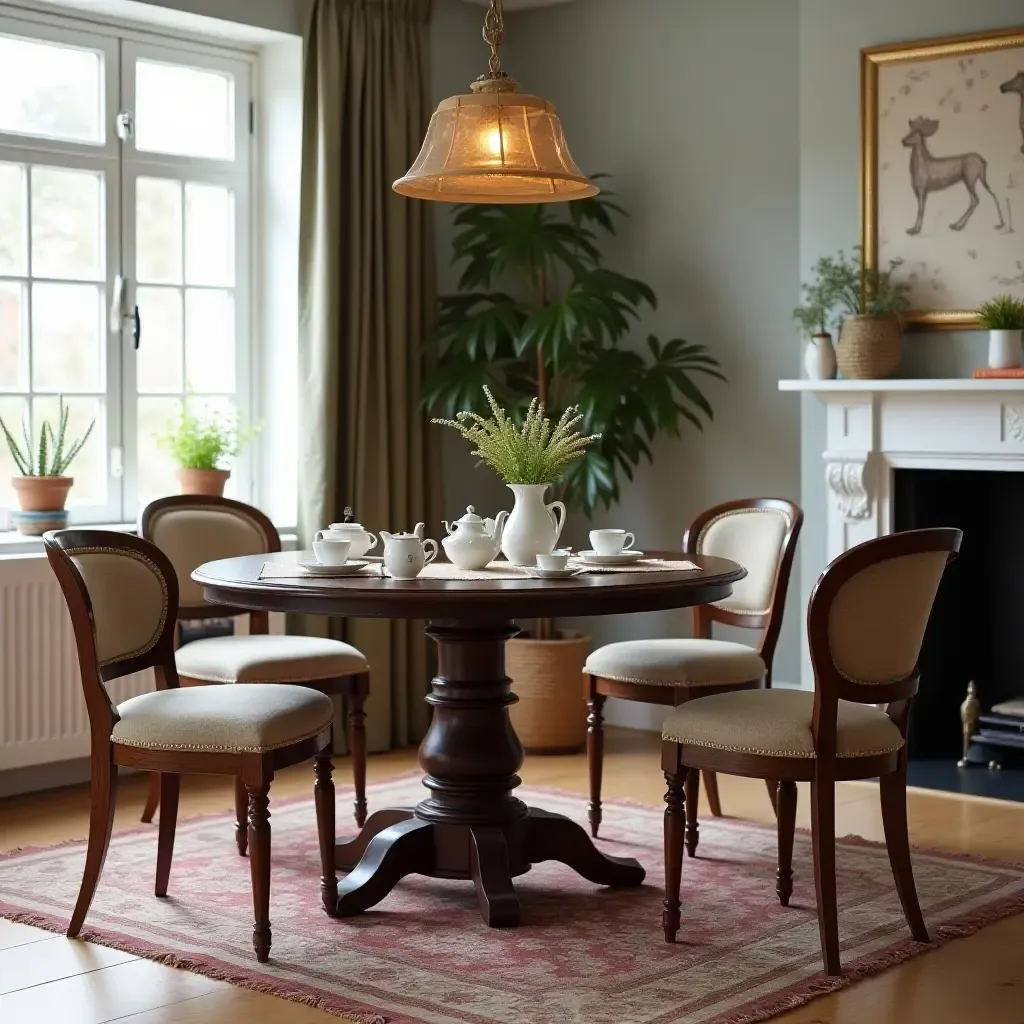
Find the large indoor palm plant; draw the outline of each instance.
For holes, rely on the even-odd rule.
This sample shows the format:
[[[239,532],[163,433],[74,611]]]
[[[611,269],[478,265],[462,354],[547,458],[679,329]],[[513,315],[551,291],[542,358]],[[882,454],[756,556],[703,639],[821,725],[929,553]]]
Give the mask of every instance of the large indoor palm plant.
[[[535,205],[463,205],[456,208],[453,260],[461,272],[458,292],[440,299],[434,371],[426,380],[424,398],[429,410],[451,419],[463,410],[487,414],[485,387],[511,413],[522,419],[535,396],[554,420],[576,404],[582,413],[581,435],[598,435],[584,457],[572,462],[554,484],[562,501],[585,514],[618,501],[622,476],[631,480],[642,459],[652,460],[651,444],[659,434],[678,435],[685,421],[700,429],[713,411],[698,382],[702,376],[723,379],[718,362],[704,346],[675,338],[664,342],[651,333],[642,341],[633,336],[645,311],[656,306],[656,296],[647,284],[606,267],[600,243],[615,231],[615,220],[625,214],[606,187],[598,196],[566,203]],[[516,729],[527,749],[574,748],[584,740],[583,704],[578,687],[590,639],[568,634],[554,635],[550,622],[539,622],[535,638],[510,641],[506,667],[520,700],[511,710]]]

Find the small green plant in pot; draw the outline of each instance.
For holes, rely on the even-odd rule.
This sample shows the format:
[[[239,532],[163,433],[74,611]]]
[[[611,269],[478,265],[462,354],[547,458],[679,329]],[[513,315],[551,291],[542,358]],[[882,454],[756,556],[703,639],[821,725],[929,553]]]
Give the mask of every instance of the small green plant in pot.
[[[827,325],[831,299],[824,282],[818,277],[811,283],[804,283],[801,290],[804,304],[794,310],[793,316],[808,339],[804,354],[804,366],[809,379],[830,379],[836,375],[837,365],[832,336]]]
[[[49,420],[42,421],[37,439],[33,439],[28,423],[22,420],[20,442],[1,418],[0,425],[12,457],[20,475],[12,478],[12,485],[17,495],[21,512],[15,519],[20,533],[30,535],[39,535],[49,529],[60,528],[67,523],[66,500],[75,478],[66,475],[67,470],[83,448],[95,425],[94,419],[77,439],[68,437],[69,408],[60,395],[56,428]]]
[[[986,302],[979,311],[978,317],[979,326],[989,331],[988,365],[990,369],[1008,369],[1020,367],[1022,358],[1021,345],[1024,328],[1024,301],[1009,295],[998,295]]]
[[[177,475],[180,493],[221,497],[232,470],[226,465],[258,433],[259,427],[241,428],[237,412],[225,415],[215,412],[204,413],[193,411],[190,400],[186,400],[179,415],[158,438],[158,442],[178,463]]]

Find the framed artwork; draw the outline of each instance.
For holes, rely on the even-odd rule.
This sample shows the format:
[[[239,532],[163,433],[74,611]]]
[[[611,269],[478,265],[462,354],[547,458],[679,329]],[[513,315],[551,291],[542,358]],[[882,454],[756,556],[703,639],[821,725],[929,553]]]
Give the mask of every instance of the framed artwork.
[[[995,294],[1010,294],[1024,300],[1024,31],[1024,27],[986,34],[868,48],[861,54],[862,186],[861,207],[862,241],[865,265],[886,267],[891,259],[902,259],[900,274],[911,281],[914,310],[906,316],[907,326],[930,329],[974,327],[974,310]]]

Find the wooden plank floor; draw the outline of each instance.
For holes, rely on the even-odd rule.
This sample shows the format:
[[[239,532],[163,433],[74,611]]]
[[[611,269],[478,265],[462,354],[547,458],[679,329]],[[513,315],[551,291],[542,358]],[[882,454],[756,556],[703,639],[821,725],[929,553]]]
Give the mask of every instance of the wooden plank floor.
[[[319,1011],[35,929],[0,921],[0,1020],[7,1024],[95,1024],[116,1020],[125,1024],[327,1024],[338,1019]],[[776,1019],[789,1024],[1020,1024],[1024,1019],[1024,917],[1019,915]],[[953,851],[1024,862],[1024,805],[918,791],[911,794],[909,814],[913,843]],[[0,801],[0,849],[49,844],[87,835],[88,795],[84,787]],[[605,793],[660,805],[663,791],[656,736],[634,732],[609,731]],[[854,783],[839,786],[837,820],[839,834],[855,833],[872,839],[882,839],[876,786]],[[581,756],[528,758],[522,774],[528,784],[549,785],[583,793],[586,789],[585,758]],[[769,821],[771,813],[762,783],[721,777],[722,799],[727,814]],[[233,807],[230,785],[215,779],[193,778],[184,781],[179,817]],[[122,785],[115,829],[135,825],[145,796],[145,780],[136,777]],[[415,751],[402,751],[370,758],[370,779],[384,778],[415,767]],[[310,791],[312,771],[302,766],[279,774],[272,791],[280,796]],[[808,826],[808,798],[801,792],[799,825]],[[342,759],[336,777],[343,781],[349,769]]]

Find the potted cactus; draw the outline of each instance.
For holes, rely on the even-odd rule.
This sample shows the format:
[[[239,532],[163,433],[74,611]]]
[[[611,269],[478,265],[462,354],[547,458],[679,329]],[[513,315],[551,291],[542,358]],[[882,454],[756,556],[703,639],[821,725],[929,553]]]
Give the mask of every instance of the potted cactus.
[[[42,421],[37,441],[33,439],[28,423],[22,421],[20,442],[1,418],[0,425],[19,474],[11,479],[22,511],[14,517],[17,527],[22,534],[37,536],[50,529],[63,527],[67,523],[66,500],[74,479],[65,473],[89,438],[95,424],[94,419],[82,435],[74,440],[69,439],[67,431],[70,411],[61,395],[59,399],[57,428],[48,421]]]

